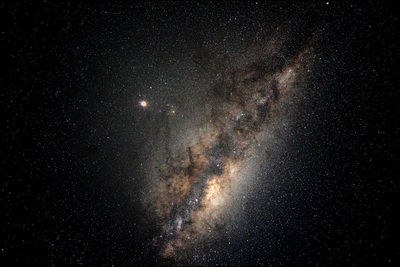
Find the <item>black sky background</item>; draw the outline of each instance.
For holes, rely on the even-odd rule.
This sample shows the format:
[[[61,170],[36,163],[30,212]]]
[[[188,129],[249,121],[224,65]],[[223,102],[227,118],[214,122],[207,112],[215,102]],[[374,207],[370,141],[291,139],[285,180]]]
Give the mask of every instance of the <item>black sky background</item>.
[[[124,94],[133,98],[149,86],[147,82],[158,77],[157,67],[180,56],[187,47],[196,46],[197,32],[203,32],[205,36],[215,28],[220,32],[234,32],[247,24],[244,37],[273,29],[292,19],[296,31],[295,36],[299,41],[316,29],[323,32],[316,49],[315,74],[309,86],[316,97],[306,110],[297,116],[302,123],[293,130],[297,136],[290,148],[282,157],[285,166],[276,178],[277,185],[267,194],[254,193],[247,201],[248,220],[241,225],[240,236],[232,239],[232,245],[217,244],[219,251],[211,262],[230,264],[281,264],[322,263],[326,265],[341,264],[394,264],[400,255],[396,231],[400,222],[396,202],[399,191],[399,95],[396,80],[398,55],[398,9],[393,5],[381,2],[297,4],[289,3],[197,3],[75,4],[49,1],[34,4],[25,2],[1,5],[1,12],[6,19],[1,31],[3,74],[1,79],[2,133],[2,166],[1,211],[2,233],[0,252],[2,263],[88,264],[123,265],[156,263],[156,256],[150,244],[154,229],[143,217],[138,196],[140,190],[132,180],[140,179],[143,173],[141,163],[148,155],[141,153],[151,131],[150,119],[135,111],[131,117],[122,116],[115,97]],[[109,115],[114,120],[129,124],[130,141],[115,129],[106,125],[101,128],[93,126]],[[235,16],[239,21],[227,26],[222,23]],[[128,164],[138,174],[127,173],[122,164]],[[125,91],[132,83],[139,84],[131,93]],[[265,210],[273,210],[274,221]],[[126,88],[122,92],[114,88]],[[289,176],[293,179],[278,179]]]

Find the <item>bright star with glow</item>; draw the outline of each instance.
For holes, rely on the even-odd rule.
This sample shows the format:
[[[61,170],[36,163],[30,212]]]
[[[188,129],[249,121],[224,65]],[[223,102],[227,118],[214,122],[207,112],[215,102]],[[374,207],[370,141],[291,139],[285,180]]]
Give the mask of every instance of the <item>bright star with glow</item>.
[[[148,106],[148,102],[145,100],[140,101],[139,103],[141,107],[146,108]]]

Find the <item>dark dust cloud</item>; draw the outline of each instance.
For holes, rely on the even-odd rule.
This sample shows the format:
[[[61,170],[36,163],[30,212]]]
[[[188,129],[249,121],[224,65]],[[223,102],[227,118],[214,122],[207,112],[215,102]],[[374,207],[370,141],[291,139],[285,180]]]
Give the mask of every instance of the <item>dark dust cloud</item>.
[[[33,4],[22,2],[1,6],[8,19],[2,34],[10,65],[3,81],[8,81],[2,94],[2,106],[6,114],[3,159],[5,177],[2,188],[3,238],[0,249],[2,262],[13,264],[152,265],[266,265],[295,264],[332,265],[343,264],[392,264],[400,252],[395,244],[394,227],[399,222],[394,199],[399,190],[396,174],[398,170],[398,95],[394,81],[395,65],[399,52],[396,44],[398,20],[394,7],[384,3],[332,3],[195,2],[80,4],[46,1]]]

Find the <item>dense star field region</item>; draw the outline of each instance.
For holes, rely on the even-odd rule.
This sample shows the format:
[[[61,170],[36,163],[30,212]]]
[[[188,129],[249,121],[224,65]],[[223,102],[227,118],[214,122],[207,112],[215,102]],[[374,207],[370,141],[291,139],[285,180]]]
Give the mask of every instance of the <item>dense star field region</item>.
[[[1,34],[3,74],[1,79],[2,135],[1,225],[0,262],[4,266],[34,264],[49,265],[212,265],[396,265],[400,256],[397,228],[400,223],[396,198],[399,193],[399,119],[400,95],[396,81],[399,50],[397,41],[399,37],[398,8],[386,2],[197,2],[77,3],[52,1],[18,2],[0,5],[3,22]]]

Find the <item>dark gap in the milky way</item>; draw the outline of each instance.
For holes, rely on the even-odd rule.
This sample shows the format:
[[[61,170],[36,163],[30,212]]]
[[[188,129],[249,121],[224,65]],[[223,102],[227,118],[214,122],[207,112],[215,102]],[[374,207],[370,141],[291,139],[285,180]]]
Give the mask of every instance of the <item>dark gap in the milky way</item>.
[[[190,146],[187,148],[189,160],[189,164],[185,169],[185,175],[192,176],[193,176],[193,173],[195,166],[192,153],[191,147]]]
[[[211,90],[214,95],[215,96],[222,99],[227,101],[230,99],[231,91],[232,91],[230,87],[225,85],[227,84],[223,81],[219,81],[213,86],[212,86]]]
[[[250,84],[255,82],[265,76],[265,74],[269,72],[268,64],[266,64],[263,62],[256,62],[254,63],[253,63],[247,67],[244,74],[246,76],[242,79],[242,83],[244,86],[248,86]]]
[[[268,102],[265,102],[265,103],[257,105],[256,107],[257,113],[257,120],[255,121],[255,125],[258,126],[262,124],[265,120],[269,110],[269,106]]]
[[[223,166],[224,166],[223,162],[217,159],[213,159],[208,165],[205,170],[204,173],[209,177],[214,175],[219,176],[223,174]]]
[[[277,80],[273,79],[271,83],[269,93],[269,97],[274,101],[276,101],[279,97],[279,91],[277,85]]]
[[[232,152],[233,142],[232,138],[229,134],[225,133],[221,133],[217,138],[217,139],[208,153],[214,157],[219,158],[224,157],[228,157]]]
[[[245,113],[236,121],[236,123],[234,127],[235,132],[239,135],[242,136],[246,135],[252,131],[254,131],[258,130],[258,126],[256,124],[256,119],[254,119],[252,115]]]
[[[287,60],[281,56],[277,54],[271,54],[273,55],[269,55],[267,59],[264,60],[264,63],[265,73],[272,74],[277,73],[282,71],[284,67],[288,64]]]

